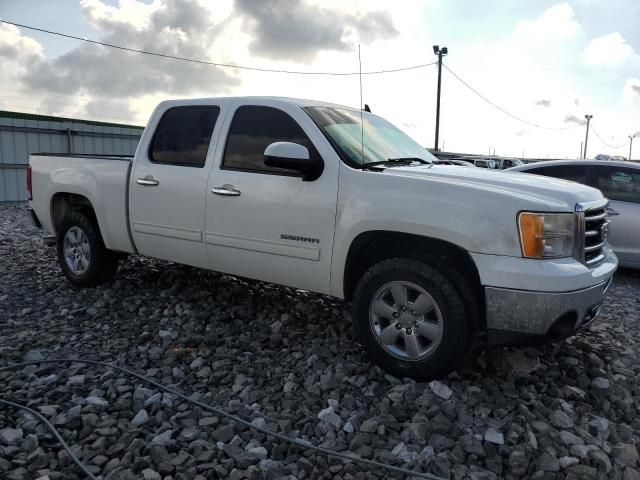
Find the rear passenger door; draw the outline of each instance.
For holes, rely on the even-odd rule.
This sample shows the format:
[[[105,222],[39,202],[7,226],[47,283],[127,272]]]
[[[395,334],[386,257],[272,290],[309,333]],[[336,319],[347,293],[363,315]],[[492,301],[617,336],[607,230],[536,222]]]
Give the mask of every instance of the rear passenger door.
[[[599,189],[610,201],[609,207],[610,233],[609,240],[621,262],[628,263],[633,263],[640,267],[640,169],[626,167],[599,165],[590,167],[592,171],[592,186]]]
[[[145,255],[200,267],[208,267],[208,260],[204,243],[205,200],[208,173],[211,167],[213,155],[209,153],[210,145],[215,146],[224,104],[211,105],[159,106],[160,111],[154,118],[156,123],[149,126],[152,138],[143,138],[137,152],[130,183],[130,215],[132,235],[139,252]]]
[[[296,104],[257,100],[251,104],[237,103],[228,114],[207,188],[205,241],[212,269],[256,279],[268,281],[324,293],[329,292],[331,258],[336,211],[339,166],[335,152],[307,114]],[[264,150],[269,144],[280,141],[294,142],[307,147],[311,156],[319,156],[325,161],[322,175],[314,181],[303,181],[297,172],[268,167],[264,163]]]

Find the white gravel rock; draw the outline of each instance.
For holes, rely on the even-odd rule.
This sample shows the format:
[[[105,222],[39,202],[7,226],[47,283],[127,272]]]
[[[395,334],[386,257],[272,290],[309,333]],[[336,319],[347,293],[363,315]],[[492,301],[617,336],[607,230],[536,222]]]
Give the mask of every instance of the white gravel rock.
[[[147,411],[144,409],[142,409],[135,415],[131,422],[131,426],[138,427],[148,422],[149,418]]]
[[[106,399],[100,397],[94,396],[90,396],[85,399],[85,402],[89,405],[102,408],[106,407],[110,404],[109,403]]]
[[[445,400],[449,400],[453,393],[452,389],[443,383],[438,381],[433,381],[429,382],[429,386],[434,394],[441,398]]]
[[[0,431],[0,444],[8,446],[13,446],[18,444],[22,440],[23,436],[23,430],[20,428],[15,429],[13,428],[5,428]]]
[[[165,447],[171,443],[172,439],[173,432],[172,430],[168,430],[152,438],[152,444],[160,446]]]
[[[504,438],[503,434],[494,428],[488,428],[484,435],[484,440],[490,443],[500,445],[504,445]]]
[[[332,426],[337,430],[341,428],[342,422],[340,416],[334,413],[334,408],[330,406],[318,412],[318,419]]]

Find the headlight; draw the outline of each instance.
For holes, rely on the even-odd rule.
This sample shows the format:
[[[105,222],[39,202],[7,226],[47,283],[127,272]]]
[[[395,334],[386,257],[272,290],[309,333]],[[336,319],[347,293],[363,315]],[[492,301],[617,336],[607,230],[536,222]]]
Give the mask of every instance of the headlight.
[[[575,215],[570,213],[554,214],[523,212],[518,215],[518,223],[522,249],[522,253],[525,258],[548,258],[571,257],[574,253],[575,224],[576,220]]]

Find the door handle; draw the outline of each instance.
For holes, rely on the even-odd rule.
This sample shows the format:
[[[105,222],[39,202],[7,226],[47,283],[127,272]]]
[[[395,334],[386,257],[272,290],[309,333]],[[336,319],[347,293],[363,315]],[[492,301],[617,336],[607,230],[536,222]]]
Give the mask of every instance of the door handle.
[[[619,212],[611,207],[607,207],[606,209],[608,216],[615,216],[620,215],[620,212]]]
[[[212,193],[217,195],[228,196],[238,196],[242,193],[240,191],[235,189],[233,185],[226,184],[220,187],[213,187],[212,189]]]
[[[137,184],[144,186],[157,186],[159,185],[159,181],[155,180],[152,175],[148,175],[143,178],[138,178],[136,181]]]

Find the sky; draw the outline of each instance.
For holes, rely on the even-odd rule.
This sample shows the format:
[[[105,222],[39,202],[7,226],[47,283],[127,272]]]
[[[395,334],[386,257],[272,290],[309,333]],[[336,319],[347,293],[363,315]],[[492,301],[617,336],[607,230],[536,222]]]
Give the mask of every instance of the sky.
[[[448,46],[442,73],[440,148],[448,151],[546,158],[577,158],[585,135],[584,114],[593,114],[587,157],[602,153],[629,156],[629,135],[638,134],[633,157],[640,159],[640,3],[636,0],[587,0],[563,1],[495,0],[484,2],[471,0],[217,0],[0,0],[0,19],[137,49],[213,62],[283,70],[357,72],[359,44],[363,72],[427,64],[437,60],[431,45]],[[144,125],[156,104],[163,99],[247,95],[274,95],[316,99],[356,107],[360,106],[360,76],[292,75],[225,68],[131,53],[0,23],[0,109]],[[434,147],[437,67],[433,66],[361,77],[363,102],[427,147]]]

